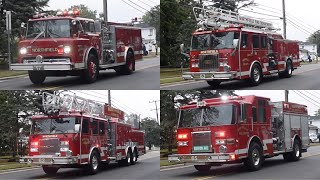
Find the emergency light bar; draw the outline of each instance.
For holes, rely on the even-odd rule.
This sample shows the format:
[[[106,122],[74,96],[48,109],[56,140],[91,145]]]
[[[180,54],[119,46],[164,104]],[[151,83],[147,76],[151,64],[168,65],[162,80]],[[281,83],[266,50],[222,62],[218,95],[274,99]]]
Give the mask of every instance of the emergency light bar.
[[[56,15],[59,16],[79,16],[80,15],[80,11],[76,9],[75,8],[72,12],[72,10],[70,11],[64,10],[66,11],[58,11]]]
[[[38,13],[34,15],[33,14],[33,18],[37,19],[35,18],[41,18],[49,15],[46,13]]]

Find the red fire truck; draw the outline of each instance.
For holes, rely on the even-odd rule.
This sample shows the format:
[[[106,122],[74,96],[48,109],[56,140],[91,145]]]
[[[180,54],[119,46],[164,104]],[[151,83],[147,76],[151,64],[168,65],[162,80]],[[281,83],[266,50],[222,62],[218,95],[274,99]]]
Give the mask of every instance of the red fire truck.
[[[127,75],[135,71],[135,62],[142,59],[143,50],[141,29],[126,24],[114,23],[106,23],[85,18],[78,17],[80,13],[78,10],[70,11],[58,12],[56,16],[49,16],[44,13],[38,14],[28,21],[25,37],[19,43],[19,53],[18,62],[11,65],[10,69],[28,71],[30,79],[34,84],[42,84],[47,76],[81,76],[86,82],[91,83],[97,79],[100,70],[113,69],[119,74],[123,74]]]
[[[102,105],[96,102],[69,94],[59,95],[55,94],[43,93],[43,105],[47,115],[36,115],[32,118],[32,122],[29,140],[29,155],[20,158],[20,163],[25,163],[37,165],[42,165],[44,172],[48,174],[55,174],[61,168],[70,168],[85,167],[90,174],[95,174],[100,169],[105,167],[111,162],[117,162],[121,165],[134,165],[140,155],[145,154],[144,137],[144,132],[127,124],[123,123],[124,116],[124,112],[106,105]]]
[[[270,158],[282,154],[285,160],[292,161],[296,161],[300,159],[302,152],[306,152],[309,145],[309,136],[307,106],[288,102],[270,102],[269,98],[250,96],[235,96],[210,99],[206,99],[197,103],[190,104],[180,107],[177,135],[178,154],[169,155],[168,160],[174,162],[184,162],[193,164],[198,171],[206,171],[210,170],[211,166],[219,166],[223,164],[243,163],[251,170],[256,170],[260,169],[265,158]]]
[[[300,66],[299,55],[299,46],[297,41],[284,40],[281,35],[276,32],[276,30],[271,23],[266,22],[245,16],[241,16],[237,13],[209,6],[202,8],[194,8],[194,12],[200,28],[193,33],[192,38],[192,42],[190,54],[190,72],[185,72],[182,77],[186,80],[205,80],[210,85],[217,88],[223,81],[248,79],[252,85],[259,85],[265,75],[279,74],[280,78],[285,77],[290,78],[293,70]]]

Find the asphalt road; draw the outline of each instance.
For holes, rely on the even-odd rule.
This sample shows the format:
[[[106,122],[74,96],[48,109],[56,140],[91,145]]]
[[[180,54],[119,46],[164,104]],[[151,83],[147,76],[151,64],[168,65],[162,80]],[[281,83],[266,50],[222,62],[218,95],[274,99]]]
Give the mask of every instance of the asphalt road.
[[[98,173],[94,175],[90,175],[86,173],[83,169],[59,169],[57,175],[53,176],[48,176],[43,172],[42,168],[30,169],[19,170],[4,172],[0,172],[0,179],[42,179],[40,180],[49,179],[159,179],[159,173],[160,175],[159,167],[160,161],[159,163],[160,154],[158,150],[154,152],[150,152],[145,155],[146,157],[141,156],[141,159],[138,159],[137,164],[126,167],[119,167],[116,163],[110,164],[109,168]]]
[[[282,90],[286,89],[295,90],[311,90],[320,89],[320,77],[319,79],[320,64],[312,64],[308,65],[304,65],[293,72],[292,78],[288,78],[280,79],[277,75],[267,76],[264,78],[263,83],[258,86],[251,86],[245,81],[234,81],[224,82],[220,85],[219,89],[225,89],[229,90],[232,89],[241,90],[239,89],[248,90]],[[163,90],[185,90],[202,89],[206,90],[213,89],[204,81],[187,81],[168,85],[162,85],[160,89]]]
[[[320,146],[312,147],[308,150],[311,152],[304,153],[302,158],[297,162],[287,162],[283,160],[282,156],[271,158],[266,160],[263,167],[258,171],[253,172],[249,172],[242,164],[229,165],[225,165],[218,167],[212,167],[209,172],[201,173],[196,170],[193,166],[189,165],[178,167],[166,169],[162,169],[160,175],[162,179],[172,179],[195,180],[202,180],[221,179],[236,180],[243,179],[247,180],[249,179],[256,180],[260,179],[285,180],[320,179],[320,173],[319,169],[320,159]]]
[[[86,84],[81,81],[80,77],[47,77],[43,85],[35,85],[31,83],[28,76],[21,77],[17,78],[4,80],[0,80],[0,89],[5,90],[45,89],[51,90],[60,89],[69,90],[67,89],[78,90],[100,90],[104,89],[113,90],[128,90],[126,89],[135,90],[137,89],[142,90],[154,90],[159,89],[160,75],[160,57],[153,58],[149,58],[142,61],[136,62],[136,70],[133,74],[129,75],[120,76],[113,70],[100,71],[100,75],[98,81],[94,83],[90,84]]]

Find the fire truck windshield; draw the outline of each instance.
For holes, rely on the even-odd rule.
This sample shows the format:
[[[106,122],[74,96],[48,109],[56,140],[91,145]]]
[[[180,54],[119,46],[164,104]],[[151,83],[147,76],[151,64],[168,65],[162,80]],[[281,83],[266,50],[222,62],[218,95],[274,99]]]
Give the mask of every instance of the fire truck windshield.
[[[71,133],[75,133],[75,124],[80,124],[80,118],[72,117],[66,117],[64,118],[57,118],[39,119],[33,120],[32,127],[32,134],[60,134]]]
[[[233,40],[236,39],[240,38],[239,37],[238,33],[232,32],[217,32],[219,33],[211,34],[206,34],[194,35],[192,38],[192,50],[201,50],[220,49],[229,49],[234,48],[233,44]]]
[[[37,38],[60,38],[71,37],[72,33],[72,25],[71,20],[65,19],[59,20],[61,19],[57,20],[48,20],[34,21],[30,21],[28,24],[27,35],[26,37],[30,39]]]
[[[187,127],[206,126],[215,126],[224,125],[235,124],[236,113],[236,106],[232,105],[223,105],[219,106],[214,106],[202,108],[182,110],[179,123],[179,127]]]

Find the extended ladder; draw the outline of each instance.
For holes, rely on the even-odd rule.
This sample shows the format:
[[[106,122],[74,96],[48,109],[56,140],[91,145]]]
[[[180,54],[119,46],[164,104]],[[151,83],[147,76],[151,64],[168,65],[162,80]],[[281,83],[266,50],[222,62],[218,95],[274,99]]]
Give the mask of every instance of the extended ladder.
[[[262,31],[273,31],[278,30],[273,27],[272,23],[264,21],[259,20],[255,18],[248,16],[242,16],[238,13],[218,8],[216,8],[212,6],[204,6],[203,8],[195,7],[193,9],[194,14],[196,19],[198,23],[199,28],[206,29],[214,29],[225,26],[228,26],[232,24],[237,25],[243,24],[245,26],[244,27]]]
[[[99,103],[95,101],[80,97],[75,95],[76,94],[61,93],[57,93],[53,94],[45,92],[44,92],[42,96],[42,100],[44,111],[48,114],[55,114],[61,112],[75,112],[88,113],[92,115],[99,115],[100,117],[104,117],[104,104]]]

